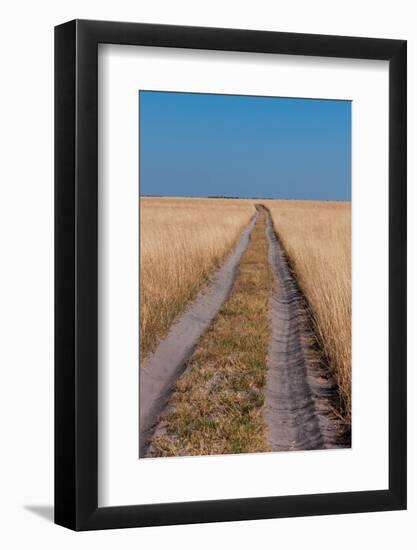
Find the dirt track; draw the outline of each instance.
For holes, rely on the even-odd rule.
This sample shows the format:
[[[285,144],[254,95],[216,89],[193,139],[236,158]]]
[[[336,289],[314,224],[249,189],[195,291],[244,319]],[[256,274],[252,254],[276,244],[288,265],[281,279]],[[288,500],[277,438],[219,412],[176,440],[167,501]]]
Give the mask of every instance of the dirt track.
[[[265,402],[264,417],[268,433],[268,443],[272,451],[302,450],[347,447],[350,443],[344,434],[344,427],[333,411],[332,404],[337,398],[337,387],[328,370],[320,365],[318,354],[311,349],[314,338],[306,316],[303,297],[297,286],[283,249],[275,233],[269,211],[265,208],[267,225],[266,232],[269,248],[269,259],[274,278],[274,290],[271,299],[271,341],[268,354],[268,371],[265,389]],[[167,336],[147,360],[140,373],[140,457],[153,456],[149,451],[149,440],[157,427],[158,419],[165,408],[177,379],[185,369],[201,336],[207,329],[232,289],[236,271],[258,217],[258,212],[242,233],[237,244],[206,290],[189,306],[181,317],[171,328]]]

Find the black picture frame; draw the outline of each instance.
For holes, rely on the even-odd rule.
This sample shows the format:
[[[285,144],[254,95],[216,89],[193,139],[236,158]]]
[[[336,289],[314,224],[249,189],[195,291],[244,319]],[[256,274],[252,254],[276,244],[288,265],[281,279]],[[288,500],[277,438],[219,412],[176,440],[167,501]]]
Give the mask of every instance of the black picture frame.
[[[76,530],[85,530],[333,514],[406,509],[406,40],[396,40],[241,30],[79,20],[74,20],[55,27],[55,523]],[[389,488],[384,490],[286,496],[112,507],[98,507],[98,352],[97,348],[98,316],[98,43],[167,47],[382,60],[389,60]]]

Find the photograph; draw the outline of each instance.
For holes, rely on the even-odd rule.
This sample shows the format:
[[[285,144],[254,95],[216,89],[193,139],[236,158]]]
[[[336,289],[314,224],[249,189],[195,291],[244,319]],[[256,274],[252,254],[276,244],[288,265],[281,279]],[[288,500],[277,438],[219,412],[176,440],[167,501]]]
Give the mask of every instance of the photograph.
[[[259,549],[272,543],[287,549],[358,550],[369,540],[377,550],[417,549],[417,469],[407,465],[417,463],[417,214],[417,154],[417,120],[416,95],[417,37],[416,6],[410,2],[338,6],[328,0],[289,2],[212,0],[207,6],[188,0],[133,2],[23,0],[4,4],[1,125],[5,137],[0,179],[2,364],[1,513],[0,550],[29,550],[39,544],[43,550],[168,550]]]
[[[351,439],[351,101],[151,91],[139,91],[140,317],[140,358],[139,375],[140,397],[139,440],[140,458],[212,455],[349,448]]]

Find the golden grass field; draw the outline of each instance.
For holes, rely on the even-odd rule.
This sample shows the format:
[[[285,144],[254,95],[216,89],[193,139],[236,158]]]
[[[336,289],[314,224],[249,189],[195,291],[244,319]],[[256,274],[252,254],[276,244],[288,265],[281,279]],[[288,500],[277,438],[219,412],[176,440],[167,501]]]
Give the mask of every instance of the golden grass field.
[[[208,281],[212,273],[220,264],[255,211],[254,203],[262,203],[270,209],[276,230],[289,256],[297,281],[309,304],[315,331],[340,388],[342,413],[346,420],[350,421],[351,393],[351,232],[350,203],[307,201],[217,199],[141,198],[141,227],[140,348],[142,358],[151,352],[159,340],[168,330],[172,322],[184,309],[186,305]]]
[[[158,341],[166,332],[175,318],[183,311],[186,305],[206,283],[232,247],[243,228],[249,221],[254,212],[251,202],[242,200],[159,198],[141,198],[140,204],[140,350],[142,358],[146,357]]]
[[[299,285],[307,299],[312,313],[314,329],[338,383],[342,400],[341,406],[343,415],[349,422],[351,413],[351,207],[350,203],[311,201],[262,201],[270,209],[275,228],[291,261]]]

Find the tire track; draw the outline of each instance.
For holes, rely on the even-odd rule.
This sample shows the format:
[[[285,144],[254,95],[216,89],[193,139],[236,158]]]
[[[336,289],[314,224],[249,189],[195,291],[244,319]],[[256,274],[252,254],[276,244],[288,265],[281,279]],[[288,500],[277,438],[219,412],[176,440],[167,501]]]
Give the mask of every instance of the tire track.
[[[139,405],[139,457],[145,457],[148,453],[148,443],[157,425],[158,419],[167,404],[169,398],[177,379],[185,369],[199,339],[208,327],[229,295],[233,285],[238,265],[242,256],[248,245],[251,233],[257,221],[259,213],[257,212],[242,233],[237,243],[223,265],[216,273],[208,288],[201,292],[193,303],[188,306],[183,314],[172,326],[168,334],[159,344],[156,350],[145,362],[140,370],[139,391],[140,396]]]
[[[308,322],[304,305],[305,301],[293,277],[286,255],[275,233],[269,210],[264,207],[267,217],[266,233],[269,245],[269,258],[275,281],[275,286],[271,300],[271,312],[272,334],[268,357],[268,369],[265,392],[265,408],[264,417],[268,431],[268,442],[272,451],[283,451],[350,447],[349,439],[344,433],[344,424],[335,416],[332,403],[336,401],[338,394],[337,386],[327,369],[322,366],[319,359],[312,349],[314,335]]]

